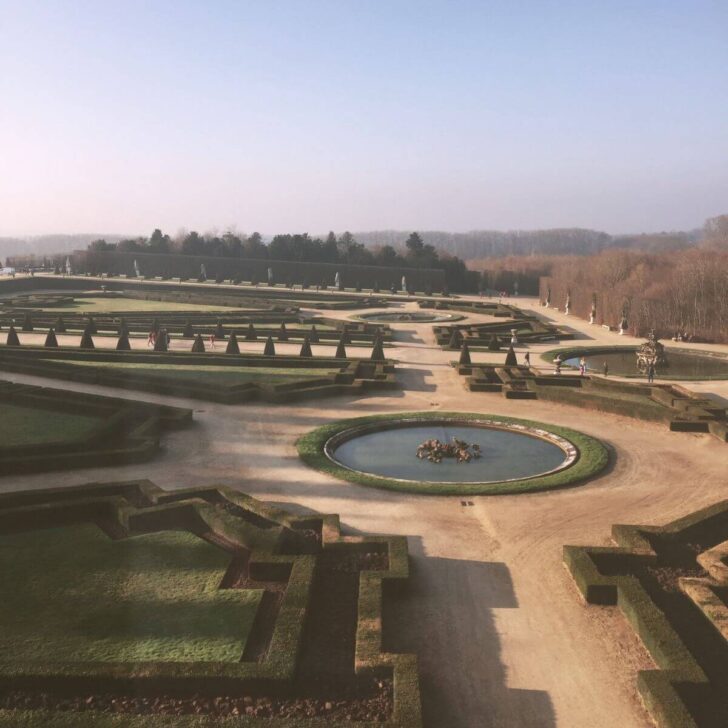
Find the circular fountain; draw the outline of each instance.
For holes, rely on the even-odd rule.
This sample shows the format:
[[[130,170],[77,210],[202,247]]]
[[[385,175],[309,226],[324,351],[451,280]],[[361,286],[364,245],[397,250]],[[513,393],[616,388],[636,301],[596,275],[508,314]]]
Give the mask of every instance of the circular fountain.
[[[576,431],[505,417],[455,413],[415,413],[411,414],[360,418],[326,426],[310,433],[299,441],[299,454],[311,465],[353,482],[385,488],[438,494],[518,492],[564,486],[580,481],[604,467],[607,459],[606,452],[599,442]],[[580,456],[586,447],[590,457]]]
[[[610,375],[629,377],[640,377],[645,375],[649,361],[654,360],[656,373],[662,379],[692,380],[728,379],[728,357],[710,352],[673,348],[665,348],[661,350],[646,349],[650,342],[640,347],[589,347],[560,350],[564,365],[577,368],[582,357],[586,360],[587,372],[602,373],[606,362]],[[560,351],[556,350],[544,353],[544,358],[551,360]]]

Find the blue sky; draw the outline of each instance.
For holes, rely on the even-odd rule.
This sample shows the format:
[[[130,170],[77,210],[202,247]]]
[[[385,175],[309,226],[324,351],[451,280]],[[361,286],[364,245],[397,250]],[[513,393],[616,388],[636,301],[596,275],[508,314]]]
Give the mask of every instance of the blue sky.
[[[585,225],[613,232],[691,228],[728,209],[728,3],[723,1],[497,2],[310,1],[290,2],[0,2],[0,235],[57,232],[148,232],[159,225],[168,231],[235,227],[244,232],[410,229],[524,228]]]

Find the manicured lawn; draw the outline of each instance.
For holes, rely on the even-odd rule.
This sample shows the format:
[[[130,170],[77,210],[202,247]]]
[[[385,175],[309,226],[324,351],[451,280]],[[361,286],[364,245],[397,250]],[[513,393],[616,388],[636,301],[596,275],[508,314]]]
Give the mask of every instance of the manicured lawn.
[[[136,311],[140,312],[151,311],[223,311],[227,312],[247,309],[241,308],[233,308],[220,305],[204,305],[181,302],[176,302],[117,297],[100,297],[77,298],[74,302],[64,306],[56,306],[37,309],[60,313],[67,312],[80,313],[85,312],[92,313],[112,313],[118,311]]]
[[[94,524],[80,524],[67,527],[0,536],[0,578],[3,584],[3,598],[0,602],[0,652],[18,662],[56,662],[239,661],[262,593],[258,590],[218,590],[231,555],[187,532],[168,531],[113,541]]]
[[[0,403],[0,447],[9,447],[25,445],[44,444],[81,439],[89,434],[102,423],[100,419],[95,417]]]
[[[262,384],[273,384],[286,383],[313,378],[318,378],[337,373],[339,369],[315,368],[250,367],[190,365],[146,364],[57,360],[62,363],[75,366],[101,367],[118,371],[119,375],[140,376],[168,381],[173,379],[178,380],[204,382],[231,385],[240,385],[249,383]]]

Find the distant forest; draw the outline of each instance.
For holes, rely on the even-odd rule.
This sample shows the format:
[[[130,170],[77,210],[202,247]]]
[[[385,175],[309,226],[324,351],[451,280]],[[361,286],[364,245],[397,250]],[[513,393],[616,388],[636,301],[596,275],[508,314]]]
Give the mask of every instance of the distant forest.
[[[438,231],[419,231],[423,244],[432,246],[440,253],[445,253],[469,261],[492,256],[503,257],[518,255],[587,255],[613,248],[638,250],[646,252],[660,252],[683,249],[700,244],[703,238],[703,230],[613,235],[600,231],[578,228],[560,228],[528,231],[477,230],[461,233]],[[16,237],[0,237],[0,257],[31,255],[41,256],[83,249],[94,240],[102,239],[109,243],[117,243],[122,240],[140,239],[119,235],[47,235],[22,238]],[[410,231],[387,230],[383,231],[344,232],[338,238],[352,237],[365,248],[375,252],[382,248],[403,251]],[[266,245],[276,238],[255,233],[250,235],[229,231],[224,233],[207,232],[197,237],[204,239],[223,239],[227,236],[234,236],[241,240],[256,239]],[[170,238],[175,242],[199,234],[183,232]],[[304,235],[311,240],[328,240],[329,236]],[[297,235],[277,237],[304,237]]]

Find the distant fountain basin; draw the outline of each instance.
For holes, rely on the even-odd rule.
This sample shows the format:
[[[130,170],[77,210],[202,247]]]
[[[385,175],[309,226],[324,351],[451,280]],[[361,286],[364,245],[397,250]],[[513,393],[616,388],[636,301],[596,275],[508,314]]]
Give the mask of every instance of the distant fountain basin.
[[[655,368],[657,376],[664,379],[688,379],[692,380],[711,379],[728,379],[728,357],[700,351],[671,348],[666,348],[667,367],[659,365]],[[587,372],[603,373],[605,362],[608,367],[609,374],[628,377],[639,377],[644,376],[637,367],[637,347],[586,348],[580,350],[570,349],[562,354],[566,366],[578,368],[580,359],[584,356],[587,366]]]

